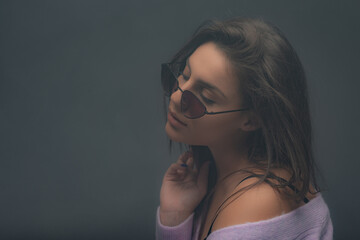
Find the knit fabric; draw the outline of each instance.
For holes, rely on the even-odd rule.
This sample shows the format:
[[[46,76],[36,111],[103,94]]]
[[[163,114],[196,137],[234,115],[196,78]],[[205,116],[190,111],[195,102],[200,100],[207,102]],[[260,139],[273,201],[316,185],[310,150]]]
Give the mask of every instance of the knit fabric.
[[[233,240],[237,239],[250,240],[273,239],[281,240],[300,239],[313,240],[317,239],[329,240],[333,239],[333,227],[328,207],[320,193],[318,193],[316,197],[306,204],[292,211],[273,218],[261,221],[229,226],[214,231],[208,236],[207,240],[215,240],[226,239]],[[158,207],[156,217],[156,240],[196,240],[197,235],[200,226],[199,222],[194,223],[194,213],[189,216],[185,221],[178,225],[173,227],[165,226],[160,222],[159,211],[160,207]],[[195,227],[195,233],[192,237],[192,228]]]

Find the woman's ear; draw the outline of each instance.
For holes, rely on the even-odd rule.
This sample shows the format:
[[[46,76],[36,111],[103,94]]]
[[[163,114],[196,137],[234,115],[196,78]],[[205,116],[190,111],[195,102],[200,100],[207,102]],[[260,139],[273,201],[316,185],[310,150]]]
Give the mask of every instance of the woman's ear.
[[[251,111],[251,112],[249,111],[246,115],[241,123],[240,128],[243,131],[254,131],[260,128],[260,122],[258,116],[256,115]]]

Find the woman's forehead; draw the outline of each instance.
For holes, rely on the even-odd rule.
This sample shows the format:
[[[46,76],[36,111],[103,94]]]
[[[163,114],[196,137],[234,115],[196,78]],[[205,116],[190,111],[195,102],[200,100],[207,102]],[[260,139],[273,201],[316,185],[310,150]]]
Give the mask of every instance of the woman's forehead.
[[[233,73],[230,61],[222,50],[217,47],[215,43],[209,42],[198,47],[193,53],[187,60],[187,64],[190,69],[192,76],[210,84],[216,87],[226,96],[232,96],[237,93],[239,82]]]

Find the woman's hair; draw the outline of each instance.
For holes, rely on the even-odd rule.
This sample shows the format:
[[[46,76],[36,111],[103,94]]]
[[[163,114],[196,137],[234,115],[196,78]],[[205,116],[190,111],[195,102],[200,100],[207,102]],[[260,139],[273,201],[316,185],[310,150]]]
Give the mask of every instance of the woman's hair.
[[[295,183],[300,183],[299,191],[292,195],[297,202],[304,198],[309,189],[310,184],[318,191],[320,191],[316,182],[315,173],[316,167],[313,159],[312,142],[312,134],[305,73],[299,58],[291,45],[278,28],[260,19],[238,18],[233,18],[226,20],[213,20],[203,23],[195,32],[189,41],[176,53],[171,62],[183,62],[201,45],[207,42],[213,42],[229,58],[233,70],[241,84],[239,92],[243,97],[244,106],[249,107],[258,119],[260,126],[257,130],[251,132],[247,141],[249,145],[248,157],[251,162],[256,164],[260,169],[264,170],[264,175],[255,185],[265,181],[272,174],[270,170],[274,167],[287,169],[292,174],[287,184],[268,182],[276,189]],[[203,162],[209,160],[214,161],[207,146],[188,146],[192,149],[197,166],[201,166]],[[214,165],[210,166],[208,190],[216,183],[216,173]],[[170,139],[170,149],[172,144]]]

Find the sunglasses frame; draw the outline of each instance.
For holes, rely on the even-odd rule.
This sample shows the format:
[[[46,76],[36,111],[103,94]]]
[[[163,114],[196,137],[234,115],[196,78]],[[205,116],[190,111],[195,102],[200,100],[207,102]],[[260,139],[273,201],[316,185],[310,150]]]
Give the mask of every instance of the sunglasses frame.
[[[201,117],[207,114],[212,115],[226,113],[249,110],[249,108],[244,108],[233,110],[222,111],[214,112],[208,112],[205,105],[200,100],[197,96],[190,91],[188,90],[182,90],[179,85],[178,76],[172,71],[171,66],[173,64],[183,64],[183,62],[175,62],[171,63],[165,63],[161,64],[162,72],[165,67],[170,71],[173,77],[176,82],[177,87],[175,88],[171,94],[169,93],[164,89],[164,92],[166,96],[170,98],[173,93],[177,91],[178,88],[182,93],[181,100],[181,111],[185,117],[189,118],[190,119],[196,119]],[[193,97],[200,103],[203,110],[203,113],[200,115],[192,117],[190,116],[185,115],[183,109],[183,104],[184,100],[183,99],[184,93]],[[161,79],[163,87],[164,88],[164,79]]]

